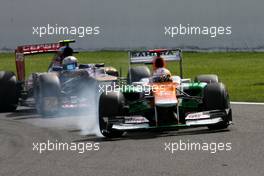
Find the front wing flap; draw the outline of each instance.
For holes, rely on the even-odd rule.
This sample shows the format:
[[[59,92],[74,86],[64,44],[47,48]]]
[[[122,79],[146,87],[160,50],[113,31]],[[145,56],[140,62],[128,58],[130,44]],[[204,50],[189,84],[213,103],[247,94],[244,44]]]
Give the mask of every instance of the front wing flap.
[[[105,119],[107,122],[112,128],[113,129],[123,131],[131,131],[156,129],[169,130],[176,130],[180,128],[197,127],[202,126],[206,126],[214,124],[220,123],[227,120],[228,112],[231,110],[229,109],[225,110],[217,110],[209,111],[197,112],[188,114],[185,118],[186,122],[184,123],[173,124],[165,125],[160,125],[156,126],[150,125],[149,121],[144,117],[142,116],[119,117],[115,119],[108,119],[110,120]]]

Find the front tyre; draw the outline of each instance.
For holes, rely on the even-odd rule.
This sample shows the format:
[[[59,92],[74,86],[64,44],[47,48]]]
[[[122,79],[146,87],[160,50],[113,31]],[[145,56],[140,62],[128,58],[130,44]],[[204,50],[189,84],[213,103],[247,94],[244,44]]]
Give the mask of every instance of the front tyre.
[[[230,102],[228,93],[223,83],[212,83],[211,84],[207,84],[207,85],[204,89],[203,95],[204,94],[203,98],[204,106],[204,110],[208,111],[213,110],[228,110],[227,115],[222,122],[216,124],[210,125],[208,125],[208,128],[212,130],[226,129],[229,125],[229,122],[232,121],[232,111],[230,106]]]
[[[14,73],[10,71],[0,71],[0,112],[12,112],[16,110],[18,103],[18,93],[17,82],[16,77]]]
[[[50,73],[46,74],[39,75],[38,82],[38,90],[35,91],[37,91],[36,104],[38,113],[42,115],[43,117],[47,116],[51,116],[57,114],[59,109],[59,105],[60,87],[60,82],[58,77],[56,74]]]
[[[105,137],[109,138],[113,138],[120,137],[122,136],[124,132],[113,129],[112,128],[112,124],[109,124],[107,120],[112,119],[122,114],[122,110],[124,105],[124,98],[122,94],[123,93],[112,92],[108,92],[110,93],[105,93],[101,94],[99,102],[99,125],[101,134]]]

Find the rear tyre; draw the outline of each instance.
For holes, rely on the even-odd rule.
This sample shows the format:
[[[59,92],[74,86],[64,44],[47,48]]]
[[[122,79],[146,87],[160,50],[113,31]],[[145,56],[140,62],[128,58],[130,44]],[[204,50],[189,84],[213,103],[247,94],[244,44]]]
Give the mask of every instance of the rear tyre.
[[[39,75],[38,81],[37,97],[37,109],[38,113],[42,115],[43,117],[48,116],[56,115],[57,114],[59,109],[59,105],[60,87],[60,83],[59,79],[56,74],[42,74],[44,75]]]
[[[128,76],[128,81],[129,83],[138,82],[143,78],[147,78],[151,76],[151,74],[149,68],[145,66],[135,66],[137,67],[133,67],[129,69]]]
[[[202,75],[199,75],[195,77],[194,81],[197,82],[204,82],[209,84],[212,83],[218,83],[219,81],[218,76],[213,74],[206,74]]]
[[[109,93],[106,94],[106,93],[101,94],[99,102],[99,125],[101,134],[105,137],[109,138],[113,138],[120,137],[122,136],[124,132],[113,129],[111,124],[108,124],[105,118],[112,119],[119,115],[122,115],[122,113],[124,105],[124,98],[122,94],[122,93],[113,92],[109,92]]]
[[[16,77],[14,73],[10,71],[0,71],[0,112],[12,112],[16,110],[18,103],[18,93],[17,82]]]
[[[230,105],[229,96],[227,91],[225,88],[224,84],[220,83],[210,83],[212,84],[208,84],[204,89],[204,95],[203,99],[204,105],[204,109],[209,111],[210,110],[224,110],[229,109],[229,111],[226,118],[222,122],[208,126],[209,129],[214,130],[224,129],[228,127],[229,125],[229,121],[232,121],[232,113]]]

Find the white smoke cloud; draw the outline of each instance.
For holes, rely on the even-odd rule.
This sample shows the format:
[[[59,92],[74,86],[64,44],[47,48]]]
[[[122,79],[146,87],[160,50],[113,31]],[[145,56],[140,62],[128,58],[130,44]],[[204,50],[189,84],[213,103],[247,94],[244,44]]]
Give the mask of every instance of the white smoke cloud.
[[[99,126],[98,109],[100,94],[98,90],[98,82],[93,82],[86,88],[83,95],[89,97],[89,107],[84,110],[81,113],[85,115],[81,118],[78,118],[77,126],[81,129],[81,134],[83,135],[87,135],[94,134],[98,136],[102,136],[100,130]]]
[[[25,117],[21,117],[19,118],[24,118],[24,122],[25,121],[36,126],[40,126],[40,127],[60,129],[73,130],[80,130],[80,135],[95,135],[99,137],[102,137],[99,126],[98,109],[100,94],[98,90],[98,82],[94,81],[89,81],[84,88],[84,92],[81,92],[81,97],[85,97],[88,98],[88,106],[87,108],[77,109],[79,110],[74,109],[70,111],[68,110],[62,110],[54,117],[43,117],[40,115],[35,114],[31,115],[25,115]]]

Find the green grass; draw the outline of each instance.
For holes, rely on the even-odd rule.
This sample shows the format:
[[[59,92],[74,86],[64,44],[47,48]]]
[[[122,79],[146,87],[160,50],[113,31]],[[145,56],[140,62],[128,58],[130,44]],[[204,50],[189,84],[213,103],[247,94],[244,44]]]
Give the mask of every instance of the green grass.
[[[202,74],[217,74],[223,82],[227,85],[230,95],[232,101],[255,101],[259,102],[264,101],[264,53],[258,52],[229,52],[225,53],[221,52],[203,53],[183,53],[183,62],[184,78],[193,78],[197,75]],[[127,52],[111,51],[98,51],[96,52],[82,52],[76,55],[80,63],[104,63],[115,67],[119,70],[121,68],[124,77],[127,74],[128,60]],[[50,61],[53,55],[49,54],[39,55],[28,56],[26,62],[27,75],[32,72],[41,72],[46,71]],[[14,54],[8,53],[0,53],[0,70],[11,70],[15,71]],[[179,69],[177,63],[169,63],[168,68],[175,74],[179,74]]]

